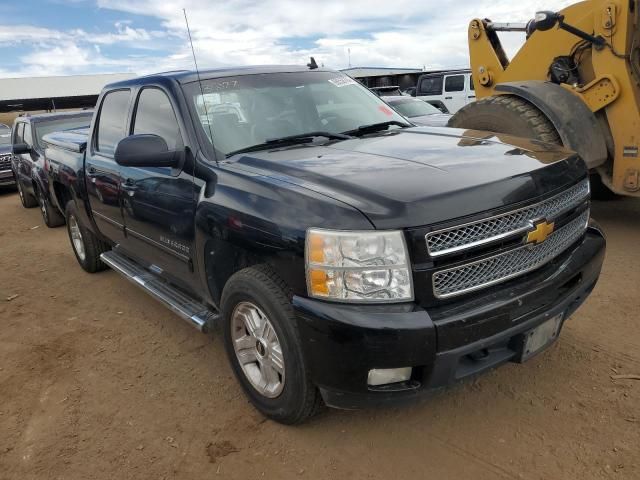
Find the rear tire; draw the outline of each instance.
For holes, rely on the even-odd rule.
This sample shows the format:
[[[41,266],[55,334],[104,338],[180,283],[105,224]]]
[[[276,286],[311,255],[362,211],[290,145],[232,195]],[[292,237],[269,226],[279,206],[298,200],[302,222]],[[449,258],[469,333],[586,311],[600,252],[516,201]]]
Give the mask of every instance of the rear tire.
[[[448,125],[452,127],[487,131],[501,133],[526,138],[533,138],[544,142],[561,145],[562,142],[554,126],[541,111],[531,104],[517,97],[506,95],[501,95],[482,99],[467,105],[458,111],[450,120]]]
[[[94,273],[106,269],[107,265],[100,260],[100,255],[110,249],[109,245],[96,237],[94,233],[84,227],[78,219],[78,215],[75,203],[69,200],[66,207],[66,217],[67,229],[72,248],[78,262],[84,270],[90,273]]]
[[[25,208],[33,208],[38,206],[38,202],[36,198],[30,194],[24,191],[24,187],[23,187],[21,182],[16,175],[14,176],[15,180],[22,206]]]
[[[224,288],[221,304],[224,345],[236,377],[252,404],[264,415],[283,424],[295,424],[304,422],[318,411],[322,403],[318,389],[311,381],[306,367],[295,316],[291,305],[289,289],[281,279],[265,265],[245,268],[233,275]]]
[[[38,197],[38,201],[43,219],[44,222],[47,227],[52,228],[58,227],[64,225],[65,219],[63,215],[59,212],[57,208],[52,205],[50,201],[46,198],[41,189],[38,189],[37,192]]]

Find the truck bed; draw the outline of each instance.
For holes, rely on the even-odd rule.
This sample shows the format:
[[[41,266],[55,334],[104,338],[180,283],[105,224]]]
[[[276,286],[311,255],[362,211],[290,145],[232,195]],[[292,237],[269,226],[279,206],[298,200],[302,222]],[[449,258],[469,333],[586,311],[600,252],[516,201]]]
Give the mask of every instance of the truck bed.
[[[52,146],[80,153],[84,151],[86,147],[89,133],[89,127],[86,128],[56,132],[46,135],[42,138],[48,146]]]

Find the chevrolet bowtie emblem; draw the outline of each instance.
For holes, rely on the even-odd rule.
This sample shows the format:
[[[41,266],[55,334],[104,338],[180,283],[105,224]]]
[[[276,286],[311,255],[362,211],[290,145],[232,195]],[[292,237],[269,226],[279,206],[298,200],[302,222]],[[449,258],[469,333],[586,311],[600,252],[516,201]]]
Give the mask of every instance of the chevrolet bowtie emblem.
[[[543,242],[553,233],[555,224],[552,222],[543,221],[535,225],[535,229],[529,232],[527,236],[527,244],[533,243],[537,245]]]

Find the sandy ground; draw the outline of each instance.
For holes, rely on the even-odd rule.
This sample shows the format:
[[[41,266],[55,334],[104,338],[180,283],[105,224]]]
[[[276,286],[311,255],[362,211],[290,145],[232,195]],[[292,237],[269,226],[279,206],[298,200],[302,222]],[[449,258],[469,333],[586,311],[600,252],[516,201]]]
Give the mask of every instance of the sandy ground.
[[[639,298],[640,294],[640,201],[624,200],[594,206],[595,217],[604,225],[610,242],[603,276],[593,295],[566,326],[558,344],[525,365],[510,364],[480,378],[408,407],[354,412],[328,410],[303,427],[286,427],[263,419],[245,399],[226,362],[220,339],[202,335],[111,271],[94,275],[84,274],[73,257],[64,228],[49,230],[43,225],[38,210],[23,210],[15,192],[0,193],[0,479],[195,479],[214,478],[459,479],[543,479],[640,478],[640,380],[613,380],[615,374],[640,374]]]

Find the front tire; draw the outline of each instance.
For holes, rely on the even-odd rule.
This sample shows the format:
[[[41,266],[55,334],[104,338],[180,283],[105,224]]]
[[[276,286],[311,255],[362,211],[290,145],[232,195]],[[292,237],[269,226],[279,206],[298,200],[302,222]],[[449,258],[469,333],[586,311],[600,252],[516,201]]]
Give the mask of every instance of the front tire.
[[[38,202],[36,198],[30,194],[25,191],[23,186],[21,182],[17,176],[14,176],[20,199],[21,203],[24,208],[33,208],[37,206]]]
[[[41,189],[38,188],[37,192],[38,196],[38,201],[43,219],[44,222],[47,227],[52,228],[58,227],[64,225],[65,219],[60,213],[50,202],[43,193]]]
[[[545,115],[536,107],[520,98],[508,95],[498,95],[480,100],[467,105],[458,111],[450,120],[448,126],[452,127],[503,133],[516,136],[536,139],[548,143],[562,145],[562,141],[555,127]],[[615,199],[619,196],[611,191],[602,181],[598,173],[592,172],[590,177],[592,198],[603,201]]]
[[[508,95],[499,95],[482,99],[469,104],[458,111],[450,120],[448,126],[452,127],[502,133],[519,137],[536,139],[548,143],[561,145],[562,142],[554,126],[542,112],[531,104],[517,97]]]
[[[288,289],[282,280],[266,266],[248,267],[234,274],[224,287],[221,305],[223,324],[223,335],[226,352],[235,374],[249,400],[265,416],[284,424],[295,424],[303,422],[315,414],[321,406],[321,397],[316,387],[311,381],[306,367],[300,339]]]
[[[75,203],[71,201],[67,203],[65,214],[68,234],[75,255],[78,262],[84,270],[90,273],[94,273],[106,269],[107,265],[100,260],[100,255],[109,250],[109,246],[104,242],[96,237],[94,233],[82,226],[78,219],[78,215]]]

